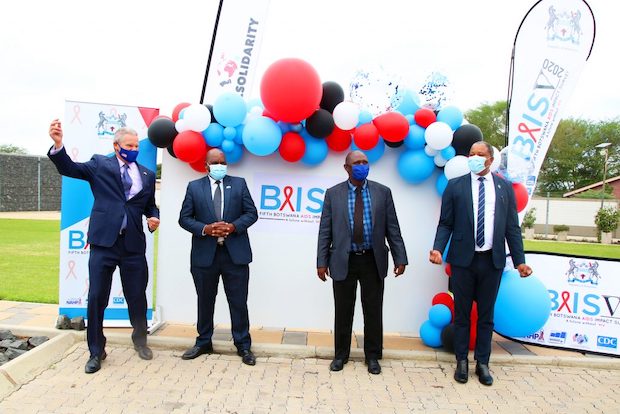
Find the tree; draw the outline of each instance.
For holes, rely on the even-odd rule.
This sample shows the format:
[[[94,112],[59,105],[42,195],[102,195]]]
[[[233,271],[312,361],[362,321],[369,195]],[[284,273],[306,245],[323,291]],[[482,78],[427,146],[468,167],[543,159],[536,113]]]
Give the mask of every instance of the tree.
[[[16,146],[11,144],[1,144],[0,147],[0,153],[11,154],[19,154],[23,155],[28,154],[28,152],[25,148]]]
[[[507,105],[506,101],[499,101],[492,104],[484,104],[475,109],[466,112],[465,117],[469,123],[473,124],[479,127],[483,133],[484,140],[488,142],[492,145],[501,150],[506,144],[506,115]]]

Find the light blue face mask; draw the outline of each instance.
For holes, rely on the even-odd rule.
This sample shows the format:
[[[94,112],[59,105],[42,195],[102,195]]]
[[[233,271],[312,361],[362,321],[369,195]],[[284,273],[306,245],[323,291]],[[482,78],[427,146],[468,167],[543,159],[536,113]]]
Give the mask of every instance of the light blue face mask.
[[[221,180],[226,176],[227,172],[227,165],[223,164],[212,164],[214,165],[209,165],[209,175],[215,180]]]
[[[474,174],[478,174],[486,168],[485,164],[486,160],[486,158],[478,155],[468,156],[468,164],[469,168]]]

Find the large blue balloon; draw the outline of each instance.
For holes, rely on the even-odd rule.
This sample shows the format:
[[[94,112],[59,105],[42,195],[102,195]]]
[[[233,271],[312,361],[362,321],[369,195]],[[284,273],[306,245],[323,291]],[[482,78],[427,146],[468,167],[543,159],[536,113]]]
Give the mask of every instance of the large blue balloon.
[[[383,138],[379,136],[379,141],[372,149],[368,150],[362,150],[354,144],[352,140],[351,147],[351,151],[356,150],[362,151],[367,156],[369,163],[373,163],[379,160],[383,155],[385,151],[385,144]]]
[[[372,122],[373,117],[371,113],[369,111],[365,110],[361,110],[359,115],[359,119],[358,126],[363,124]]]
[[[246,103],[242,97],[236,93],[230,92],[222,95],[216,100],[213,106],[213,113],[218,122],[219,123],[226,127],[234,127],[242,123],[246,117],[247,111]]]
[[[413,114],[420,108],[420,100],[418,94],[410,90],[406,90],[403,95],[400,103],[396,110],[404,115]]]
[[[420,330],[420,336],[424,344],[430,347],[436,348],[442,346],[441,335],[441,330],[433,325],[429,319],[421,325]]]
[[[278,149],[282,138],[282,133],[280,128],[275,121],[267,117],[261,116],[248,121],[248,122],[243,129],[242,136],[244,145],[248,151],[255,155],[262,156],[270,155],[271,154]]]
[[[203,137],[204,137],[207,144],[211,147],[216,147],[220,146],[224,138],[223,133],[224,127],[217,123],[211,123],[202,133]]]
[[[240,161],[241,160],[244,153],[243,149],[243,145],[235,144],[233,148],[230,152],[226,153],[226,159],[228,164],[234,164]]]
[[[325,140],[311,136],[304,128],[301,133],[302,138],[303,138],[306,145],[306,149],[304,155],[301,159],[301,162],[307,165],[314,166],[319,164],[323,162],[328,155],[329,149]]]
[[[426,144],[425,135],[425,129],[418,125],[414,123],[410,125],[409,131],[407,135],[404,140],[404,145],[409,149],[415,150],[420,149],[424,149]]]
[[[503,273],[495,306],[494,315],[495,330],[502,335],[513,337],[524,337],[535,333],[543,327],[549,318],[551,307],[551,301],[549,293],[545,285],[536,276],[530,276],[526,278],[521,278],[517,270],[511,269]]]
[[[441,304],[436,304],[431,307],[429,311],[429,320],[433,326],[437,328],[441,331],[444,327],[450,323],[452,319],[452,314],[450,310],[447,305]]]
[[[449,125],[453,131],[459,128],[463,121],[463,113],[457,108],[453,106],[449,106],[440,110],[437,116],[437,121],[443,122]]]
[[[414,184],[420,183],[429,178],[432,174],[435,168],[434,160],[425,154],[424,150],[411,150],[402,152],[398,160],[397,167],[402,178],[409,183]]]

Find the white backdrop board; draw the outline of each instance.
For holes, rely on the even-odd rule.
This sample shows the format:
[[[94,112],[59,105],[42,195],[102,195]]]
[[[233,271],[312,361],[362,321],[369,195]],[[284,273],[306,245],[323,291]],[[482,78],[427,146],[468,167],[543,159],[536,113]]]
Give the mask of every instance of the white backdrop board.
[[[248,303],[251,326],[255,328],[261,326],[312,329],[332,329],[334,313],[331,281],[321,282],[316,275],[316,255],[318,224],[317,215],[306,209],[314,210],[319,204],[314,199],[323,199],[320,183],[328,187],[347,178],[343,165],[346,153],[330,153],[325,161],[316,167],[309,167],[300,163],[292,164],[283,161],[277,153],[266,157],[258,157],[246,152],[240,162],[229,166],[229,175],[245,177],[259,212],[261,206],[260,193],[263,188],[267,197],[263,201],[264,206],[288,204],[283,210],[271,210],[277,212],[290,212],[291,205],[297,210],[298,205],[306,212],[302,219],[313,223],[299,223],[299,231],[291,231],[291,223],[283,224],[266,218],[267,210],[262,210],[263,217],[249,230],[254,259],[250,266],[250,282]],[[409,261],[404,275],[396,279],[391,275],[386,279],[384,302],[384,331],[389,332],[405,332],[418,334],[419,327],[427,319],[433,295],[447,290],[448,280],[442,266],[431,265],[427,258],[433,241],[440,210],[440,198],[435,188],[436,175],[420,185],[407,184],[395,170],[400,149],[386,148],[386,154],[371,166],[369,178],[389,186],[392,190]],[[202,177],[186,164],[171,157],[164,151],[161,190],[161,223],[160,227],[157,284],[157,303],[164,321],[196,323],[196,296],[190,271],[191,235],[178,226],[178,216],[188,181]],[[215,323],[230,323],[228,307],[221,283],[215,313]],[[361,329],[363,320],[359,294],[353,329]],[[305,195],[299,205],[296,194]],[[280,189],[279,200],[275,199],[276,187]],[[290,195],[290,204],[286,203],[285,193]],[[309,200],[307,192],[314,188]]]

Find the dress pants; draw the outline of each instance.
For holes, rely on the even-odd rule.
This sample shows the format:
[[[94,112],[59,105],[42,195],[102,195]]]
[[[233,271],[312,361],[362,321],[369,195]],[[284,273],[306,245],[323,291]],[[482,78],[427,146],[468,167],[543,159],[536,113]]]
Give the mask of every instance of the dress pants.
[[[466,267],[452,266],[451,284],[455,303],[455,326],[454,339],[455,355],[457,360],[466,360],[468,356],[470,329],[470,318],[473,301],[477,302],[478,317],[476,342],[474,356],[479,363],[488,364],[491,351],[491,343],[494,325],[493,320],[495,303],[497,296],[502,273],[502,269],[496,269],[493,264],[492,251],[483,252],[476,252],[470,266]]]
[[[146,346],[147,328],[146,314],[147,308],[147,300],[145,291],[148,283],[148,269],[144,252],[138,253],[128,252],[125,246],[125,236],[119,236],[112,247],[90,246],[89,269],[89,285],[87,315],[87,340],[91,356],[100,356],[104,351],[106,340],[103,331],[103,325],[104,313],[109,301],[113,272],[119,266],[123,293],[127,304],[130,321],[133,328],[132,339],[136,346]]]
[[[348,264],[348,273],[346,279],[342,281],[333,281],[333,287],[335,307],[335,358],[345,360],[349,359],[358,280],[361,287],[361,300],[364,318],[364,351],[366,359],[381,359],[383,346],[382,307],[383,303],[384,281],[379,275],[372,250],[365,254],[359,255],[351,253]]]
[[[249,318],[247,304],[249,277],[249,266],[234,264],[225,245],[217,247],[213,263],[210,267],[191,266],[191,270],[197,294],[198,304],[198,314],[197,327],[198,335],[195,345],[200,347],[211,346],[214,327],[213,317],[216,297],[218,292],[219,279],[221,275],[230,311],[233,341],[239,351],[251,349],[251,339],[249,331]]]

